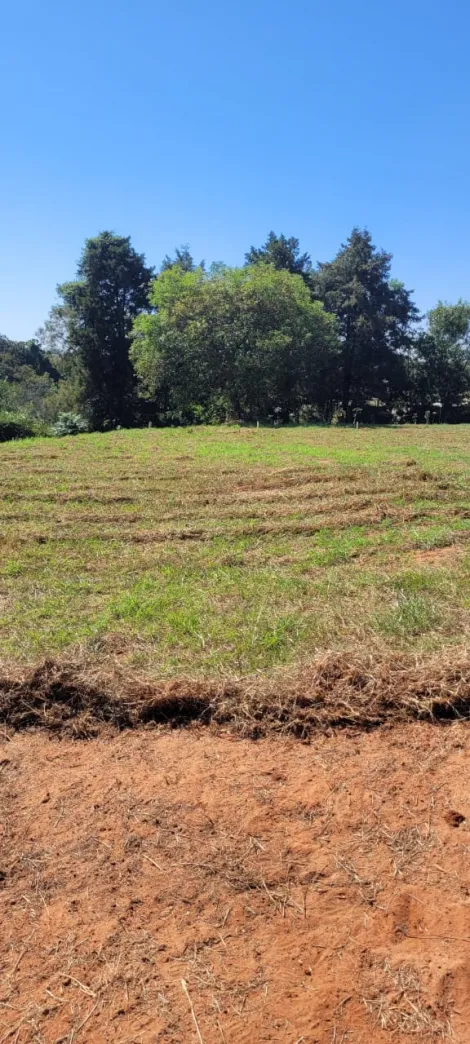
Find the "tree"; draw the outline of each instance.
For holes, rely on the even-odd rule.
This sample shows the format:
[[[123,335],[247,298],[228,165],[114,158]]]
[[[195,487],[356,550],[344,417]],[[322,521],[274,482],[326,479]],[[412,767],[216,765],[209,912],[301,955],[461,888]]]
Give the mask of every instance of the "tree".
[[[171,258],[167,253],[162,263],[160,271],[163,272],[172,267],[177,266],[184,272],[193,272],[198,267],[204,270],[205,266],[204,261],[201,261],[200,265],[196,266],[187,244],[182,244],[180,248],[175,248],[175,257]]]
[[[275,409],[286,418],[305,403],[315,403],[326,412],[331,396],[331,383],[337,346],[335,322],[311,296],[301,278],[264,264],[240,269],[215,268],[207,275],[200,268],[188,273],[174,266],[158,277],[153,284],[151,300],[155,313],[138,317],[134,324],[134,341],[131,354],[144,393],[155,401],[157,408],[167,401],[170,388],[172,408],[185,411],[197,404],[208,410],[213,403],[225,404],[228,417],[265,417]]]
[[[470,303],[460,300],[454,305],[441,302],[428,313],[427,330],[420,333],[414,345],[412,364],[413,385],[412,394],[414,401],[418,402],[422,410],[426,408],[437,412],[440,420],[445,421],[448,417],[452,407],[460,407],[470,392]]]
[[[40,344],[35,339],[25,342],[17,342],[0,335],[0,411],[24,418],[31,422],[48,422],[54,415],[54,406],[58,393],[61,375],[54,362],[41,348]]]
[[[257,249],[253,245],[245,255],[245,262],[248,266],[261,263],[273,265],[276,270],[285,270],[293,274],[301,275],[308,283],[312,269],[310,256],[306,253],[300,255],[299,239],[293,237],[287,238],[283,235],[278,236],[271,230],[264,245]]]
[[[48,376],[53,380],[59,380],[59,373],[51,360],[36,339],[32,339],[26,342],[13,341],[0,334],[0,380],[12,381],[17,383],[23,381],[25,374],[25,368],[38,377]]]
[[[369,397],[387,401],[389,384],[397,382],[397,371],[402,365],[402,353],[408,345],[410,326],[418,317],[418,312],[403,284],[390,278],[391,255],[374,247],[369,232],[355,228],[332,262],[320,263],[313,277],[314,294],[323,302],[326,309],[337,317],[341,342],[341,401],[343,410],[350,416],[353,406],[360,407]]]
[[[121,237],[106,231],[87,240],[77,270],[77,281],[60,284],[57,291],[61,300],[55,316],[62,337],[65,323],[65,345],[67,350],[77,356],[83,377],[82,398],[92,427],[102,429],[108,426],[132,424],[135,393],[135,379],[129,355],[131,329],[134,318],[148,307],[148,293],[153,271],[146,266],[144,256],[137,253],[131,245],[129,237]]]

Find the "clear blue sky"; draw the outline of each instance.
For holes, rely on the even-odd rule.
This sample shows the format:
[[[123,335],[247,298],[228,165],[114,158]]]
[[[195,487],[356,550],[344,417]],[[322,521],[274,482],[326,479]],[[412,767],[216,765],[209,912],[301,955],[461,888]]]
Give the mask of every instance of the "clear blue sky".
[[[439,298],[470,297],[470,74],[469,70],[470,8],[467,0],[240,0],[236,3],[195,0],[164,3],[153,0],[85,0],[72,4],[56,0],[5,0],[1,13],[0,120],[2,155],[0,166],[0,331],[14,338],[29,338],[46,316],[59,282],[72,277],[85,238],[107,228],[132,237],[133,244],[155,265],[178,244],[188,241],[196,258],[238,264],[251,244],[260,245],[270,229],[298,237],[315,261],[331,258],[354,225],[368,226],[376,243],[394,253],[393,273],[415,291],[417,303],[425,311]]]

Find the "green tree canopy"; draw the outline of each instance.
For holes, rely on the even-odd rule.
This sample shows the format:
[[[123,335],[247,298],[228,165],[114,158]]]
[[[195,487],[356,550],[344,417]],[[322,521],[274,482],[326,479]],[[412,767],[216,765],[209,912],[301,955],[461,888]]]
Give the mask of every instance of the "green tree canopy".
[[[412,371],[413,379],[412,396],[414,401],[419,401],[422,408],[437,410],[439,418],[443,421],[447,419],[452,408],[461,406],[466,397],[470,397],[470,303],[460,300],[455,304],[440,303],[428,313],[427,330],[421,333],[416,340],[412,360]]]
[[[63,339],[66,349],[78,356],[83,378],[83,400],[93,428],[132,424],[135,385],[133,370],[129,358],[130,336],[133,319],[148,306],[148,293],[153,272],[145,263],[145,258],[137,253],[131,245],[129,237],[121,237],[106,231],[87,240],[77,270],[77,281],[60,284],[58,291],[61,302],[55,312],[55,323]],[[50,326],[54,327],[54,316]]]
[[[53,380],[59,380],[59,373],[48,355],[43,351],[39,342],[35,339],[24,342],[13,341],[0,334],[0,380],[19,382],[24,379],[24,367],[28,368],[30,372],[38,377],[48,376]]]
[[[411,324],[418,319],[418,312],[409,293],[400,282],[390,279],[391,255],[374,247],[369,232],[355,228],[332,262],[320,263],[313,277],[314,294],[323,302],[326,309],[337,317],[341,342],[341,403],[346,413],[350,413],[352,406],[359,406],[370,397],[387,400],[389,384],[397,381],[397,369],[401,364],[401,354],[407,345]]]
[[[44,425],[55,422],[58,413],[83,413],[90,429],[137,425],[152,420],[163,424],[238,417],[246,420],[301,417],[310,420],[338,415],[351,421],[357,409],[364,421],[388,422],[395,416],[422,421],[429,410],[433,420],[467,420],[470,413],[470,303],[461,300],[454,304],[439,302],[422,325],[410,292],[391,275],[391,255],[375,247],[368,231],[355,228],[332,260],[313,268],[309,254],[301,253],[298,239],[270,232],[265,244],[249,249],[244,267],[230,268],[221,262],[197,266],[187,244],[165,257],[157,277],[128,239],[106,231],[86,241],[74,280],[58,287],[59,298],[35,341],[16,342],[0,336],[0,406],[9,413],[18,412]]]
[[[207,275],[201,268],[186,273],[176,266],[167,270],[155,280],[150,295],[155,314],[139,316],[134,324],[134,341],[131,355],[145,393],[157,403],[167,401],[169,387],[174,408],[187,409],[193,402],[207,406],[212,402],[225,403],[228,415],[262,417],[277,409],[286,417],[305,403],[315,403],[325,411],[334,396],[331,380],[337,346],[335,320],[325,312],[321,304],[313,301],[302,279],[268,265],[257,265],[240,269],[214,268]]]
[[[260,263],[272,264],[276,270],[285,270],[293,274],[301,275],[308,282],[312,268],[311,258],[308,253],[300,254],[299,240],[294,237],[277,236],[272,230],[268,236],[266,241],[259,249],[252,246],[245,256],[245,262],[248,266]]]
[[[36,339],[26,342],[17,342],[0,335],[0,412],[15,415],[18,420],[27,419],[31,422],[48,422],[53,418],[55,405],[60,396],[61,374],[54,361],[44,352]]]
[[[200,262],[199,266],[197,266],[190,251],[188,244],[182,244],[179,248],[175,248],[175,257],[171,258],[167,253],[162,263],[160,271],[163,272],[172,267],[177,266],[184,272],[193,272],[198,267],[204,270],[205,266],[204,260]]]

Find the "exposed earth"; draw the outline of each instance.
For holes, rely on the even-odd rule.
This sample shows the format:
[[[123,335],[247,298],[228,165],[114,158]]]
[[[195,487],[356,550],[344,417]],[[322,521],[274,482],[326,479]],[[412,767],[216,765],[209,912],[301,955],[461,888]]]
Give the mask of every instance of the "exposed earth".
[[[119,733],[105,727],[89,741],[41,731],[5,732],[1,748],[1,895],[3,911],[1,941],[0,1042],[159,1042],[172,1044],[358,1044],[450,1038],[457,1044],[470,1041],[470,731],[464,722],[441,724],[411,722],[369,730],[341,729],[315,733],[308,743],[271,736],[254,741],[209,725],[167,730],[153,725]]]

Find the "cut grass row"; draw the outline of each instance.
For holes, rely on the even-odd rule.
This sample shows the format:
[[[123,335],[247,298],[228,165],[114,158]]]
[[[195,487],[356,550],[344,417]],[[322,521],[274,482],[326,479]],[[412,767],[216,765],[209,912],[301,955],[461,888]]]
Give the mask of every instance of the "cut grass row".
[[[325,650],[363,646],[427,650],[464,642],[469,633],[470,579],[470,428],[440,427],[348,431],[333,429],[240,430],[232,428],[120,432],[58,440],[33,440],[0,448],[0,657],[7,663],[32,661],[80,646],[90,651],[108,646],[123,661],[164,677],[180,673],[206,676],[267,670],[279,664],[302,662]]]

